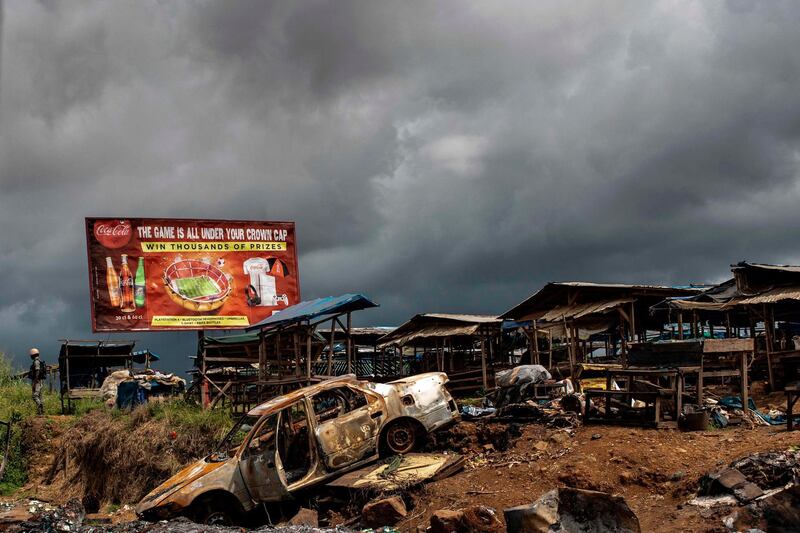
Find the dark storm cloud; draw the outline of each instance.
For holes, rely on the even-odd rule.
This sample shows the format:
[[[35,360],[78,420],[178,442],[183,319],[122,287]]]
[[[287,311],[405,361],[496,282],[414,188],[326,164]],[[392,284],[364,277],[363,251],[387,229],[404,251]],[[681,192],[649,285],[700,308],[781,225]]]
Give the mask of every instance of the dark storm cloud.
[[[95,215],[292,219],[297,221],[304,297],[363,290],[381,303],[381,310],[362,314],[362,322],[392,324],[420,311],[500,312],[551,279],[672,283],[715,281],[726,277],[728,263],[746,258],[770,262],[800,262],[792,229],[798,226],[800,135],[800,8],[793,2],[368,2],[33,2],[14,0],[5,3],[0,48],[0,221],[0,344],[18,355],[34,342],[53,350],[55,338],[89,336],[82,218]],[[155,349],[171,353],[168,368],[183,369],[195,338],[187,334],[138,336]]]

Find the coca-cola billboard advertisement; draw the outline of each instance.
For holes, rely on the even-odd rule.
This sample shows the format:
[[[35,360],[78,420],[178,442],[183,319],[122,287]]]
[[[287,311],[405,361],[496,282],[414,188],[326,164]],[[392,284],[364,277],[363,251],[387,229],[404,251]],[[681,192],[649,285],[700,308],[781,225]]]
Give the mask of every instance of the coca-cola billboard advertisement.
[[[300,292],[294,222],[271,222],[179,219],[137,219],[85,218],[93,331],[144,331],[230,329],[244,328],[260,321],[281,309],[299,302]]]

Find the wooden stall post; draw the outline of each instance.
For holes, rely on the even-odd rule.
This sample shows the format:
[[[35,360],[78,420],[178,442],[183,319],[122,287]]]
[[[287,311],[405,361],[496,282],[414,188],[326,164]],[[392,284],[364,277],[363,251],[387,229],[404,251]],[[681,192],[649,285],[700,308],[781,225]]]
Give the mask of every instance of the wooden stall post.
[[[299,336],[299,331],[294,331],[292,335],[293,349],[294,354],[295,358],[295,368],[293,373],[297,376],[301,375],[300,353]]]
[[[312,354],[312,336],[314,329],[313,327],[308,327],[306,330],[306,375],[309,386],[312,374],[312,364],[311,360]]]
[[[746,414],[749,403],[749,385],[748,366],[747,362],[748,356],[748,352],[742,351],[740,354],[740,373],[741,391],[743,410]]]
[[[730,316],[730,312],[726,311],[725,315],[726,323],[726,335],[727,339],[732,337],[732,332]]]
[[[332,376],[333,355],[334,351],[335,339],[336,319],[332,317],[331,324],[330,339],[329,344],[329,348],[327,360],[327,375]]]
[[[768,377],[771,391],[775,391],[775,384],[772,365],[772,355],[773,335],[774,331],[772,322],[769,318],[765,304],[762,304],[763,317],[765,330],[766,353],[768,372]]]
[[[259,331],[259,381],[265,381],[266,379],[267,358],[266,351],[267,351],[266,344],[266,338],[264,335],[263,331]]]
[[[281,342],[281,334],[277,332],[276,337],[275,345],[276,349],[276,363],[278,375],[278,379],[281,379],[283,375],[282,362],[280,342]]]
[[[681,310],[678,314],[678,339],[680,340],[684,340],[683,323],[683,313]]]
[[[351,327],[352,323],[351,316],[351,312],[348,312],[346,325],[347,329],[346,336],[347,366],[347,372],[348,374],[352,373],[352,346]]]
[[[447,340],[448,352],[448,370],[451,374],[454,370],[454,357],[452,345],[452,338],[448,336]]]
[[[533,349],[532,356],[535,357],[534,364],[540,364],[540,357],[538,343],[538,335],[537,322],[535,318],[533,321],[533,340],[532,338]]]
[[[481,357],[482,375],[482,379],[484,394],[488,391],[488,387],[487,368],[486,362],[485,337],[481,336]]]

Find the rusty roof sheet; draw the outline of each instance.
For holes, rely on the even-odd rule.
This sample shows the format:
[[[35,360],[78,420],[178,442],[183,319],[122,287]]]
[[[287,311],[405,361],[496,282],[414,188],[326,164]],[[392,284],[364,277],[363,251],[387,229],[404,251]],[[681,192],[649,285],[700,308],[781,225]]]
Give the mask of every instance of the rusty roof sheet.
[[[567,282],[552,282],[547,284],[538,291],[504,313],[500,317],[506,319],[520,320],[527,319],[538,319],[543,315],[559,307],[570,305],[602,302],[617,299],[638,299],[657,300],[673,296],[691,296],[699,293],[701,288],[694,286],[666,286],[639,284],[603,283],[569,281]]]
[[[746,262],[741,262],[735,265],[731,265],[732,269],[749,268],[747,267],[768,270],[782,271],[785,272],[800,273],[800,266],[792,265],[785,265],[769,264]]]
[[[471,325],[436,325],[424,326],[409,332],[404,335],[387,335],[379,342],[378,347],[384,347],[392,345],[404,346],[415,340],[437,338],[442,338],[458,336],[469,336],[474,335],[479,332],[480,324],[473,324]]]
[[[502,323],[501,319],[494,315],[457,314],[435,313],[427,313],[418,315],[427,318],[449,320],[462,322],[485,323]]]
[[[739,305],[749,305],[771,303],[775,303],[786,300],[800,300],[800,287],[782,287],[769,290],[754,296],[745,297],[740,299],[735,299],[728,303],[728,307]]]
[[[502,323],[501,319],[495,316],[486,315],[432,313],[425,313],[416,315],[393,331],[378,340],[378,347],[384,347],[394,345],[404,346],[414,340],[460,336],[469,336],[474,335],[482,329],[487,327],[499,329]]]
[[[549,322],[553,322],[565,319],[575,319],[587,316],[593,314],[601,314],[606,313],[624,304],[633,302],[633,299],[628,298],[624,299],[615,299],[589,303],[560,306],[553,309],[544,314],[540,319]]]

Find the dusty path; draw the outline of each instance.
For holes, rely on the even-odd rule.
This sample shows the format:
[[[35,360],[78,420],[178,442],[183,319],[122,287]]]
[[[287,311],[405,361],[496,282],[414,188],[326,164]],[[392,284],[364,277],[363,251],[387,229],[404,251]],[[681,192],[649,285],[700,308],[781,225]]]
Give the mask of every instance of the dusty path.
[[[582,427],[576,430],[574,437],[556,440],[553,435],[558,432],[535,425],[523,426],[523,435],[505,452],[490,451],[473,457],[465,470],[457,475],[428,485],[416,498],[416,505],[409,518],[398,526],[403,531],[416,531],[417,525],[428,525],[431,513],[438,509],[455,509],[473,504],[483,504],[497,509],[501,516],[504,508],[533,502],[544,493],[560,485],[568,485],[622,494],[639,518],[643,531],[690,531],[695,532],[726,531],[721,522],[722,515],[704,518],[695,507],[684,505],[697,488],[697,480],[705,473],[742,456],[759,451],[777,451],[800,445],[800,430],[789,434],[784,426],[685,433],[674,430],[652,430],[599,426]]]

